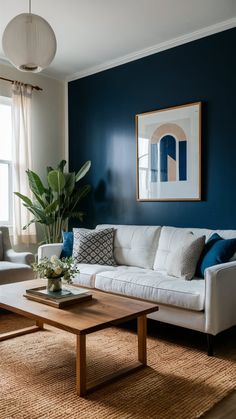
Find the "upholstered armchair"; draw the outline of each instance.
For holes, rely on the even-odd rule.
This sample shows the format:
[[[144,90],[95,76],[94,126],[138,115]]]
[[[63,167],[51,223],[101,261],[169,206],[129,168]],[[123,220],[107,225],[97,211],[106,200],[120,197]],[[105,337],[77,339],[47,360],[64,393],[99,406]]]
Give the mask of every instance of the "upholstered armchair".
[[[10,240],[8,228],[4,226],[0,226],[0,285],[9,283],[22,281],[32,279],[34,275],[31,265],[34,261],[34,254],[27,252],[17,252],[13,250]]]

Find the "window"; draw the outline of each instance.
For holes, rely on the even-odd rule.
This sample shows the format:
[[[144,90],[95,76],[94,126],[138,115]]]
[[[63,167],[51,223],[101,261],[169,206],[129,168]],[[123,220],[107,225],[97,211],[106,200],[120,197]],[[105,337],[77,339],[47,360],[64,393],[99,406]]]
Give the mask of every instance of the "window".
[[[9,98],[0,96],[0,225],[11,225],[12,223],[13,192],[12,191],[12,129],[11,110],[11,106],[12,100]]]

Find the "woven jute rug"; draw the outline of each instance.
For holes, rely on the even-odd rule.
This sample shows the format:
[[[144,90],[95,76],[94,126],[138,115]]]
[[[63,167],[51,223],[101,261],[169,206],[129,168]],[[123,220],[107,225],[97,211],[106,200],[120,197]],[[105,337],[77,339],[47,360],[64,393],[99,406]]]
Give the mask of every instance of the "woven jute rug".
[[[0,419],[7,419],[56,419],[125,418],[189,419],[199,417],[234,389],[236,377],[236,350],[222,343],[216,357],[208,357],[202,348],[182,344],[173,340],[167,340],[162,337],[152,336],[148,338],[148,367],[119,380],[89,395],[84,399],[77,396],[75,390],[75,336],[52,328],[46,330],[0,342]],[[136,358],[137,341],[135,332],[128,329],[112,328],[87,336],[87,351],[89,379],[104,375],[121,367]],[[13,314],[0,314],[0,332],[27,326],[29,321]]]

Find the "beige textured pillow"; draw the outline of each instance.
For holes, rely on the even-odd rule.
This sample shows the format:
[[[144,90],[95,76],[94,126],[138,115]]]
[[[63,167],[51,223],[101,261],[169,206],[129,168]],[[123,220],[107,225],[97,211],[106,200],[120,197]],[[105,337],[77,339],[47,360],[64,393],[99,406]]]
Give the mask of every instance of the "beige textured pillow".
[[[189,234],[188,236],[180,245],[167,261],[167,267],[166,265],[167,274],[171,276],[183,278],[187,280],[191,280],[194,276],[196,269],[197,264],[205,244],[206,237],[202,236],[198,238],[192,234]]]
[[[3,259],[3,242],[2,237],[2,233],[0,230],[0,261],[4,260]]]

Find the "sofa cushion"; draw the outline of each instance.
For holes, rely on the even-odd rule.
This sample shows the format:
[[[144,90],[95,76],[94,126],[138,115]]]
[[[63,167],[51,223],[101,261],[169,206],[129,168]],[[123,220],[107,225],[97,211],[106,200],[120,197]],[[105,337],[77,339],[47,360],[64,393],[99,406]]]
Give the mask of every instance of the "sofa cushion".
[[[191,280],[194,276],[196,270],[197,264],[205,244],[205,235],[197,238],[191,233],[189,233],[186,238],[177,248],[175,252],[169,254],[167,258],[167,267],[166,265],[167,274],[173,276],[181,278],[188,280]]]
[[[4,260],[3,259],[3,242],[2,237],[2,233],[0,230],[0,261]]]
[[[215,232],[209,239],[206,244],[199,262],[197,269],[197,276],[204,278],[204,271],[209,267],[223,263],[227,262],[234,256],[236,249],[236,238],[227,239],[223,239]]]
[[[98,225],[96,229],[111,227],[114,228],[115,233],[114,236],[114,256],[118,265],[132,266],[150,269],[153,268],[154,260],[158,244],[161,228],[158,226],[145,226],[123,225]]]
[[[1,261],[0,264],[0,285],[10,283],[23,281],[33,279],[34,275],[34,273],[32,269],[29,265],[16,263],[5,261]]]
[[[86,264],[80,263],[82,264],[77,264],[77,268],[78,267],[80,271],[73,279],[73,283],[79,285],[87,287],[94,288],[95,286],[95,278],[98,273],[106,271],[106,272],[110,271],[125,272],[133,271],[132,272],[141,272],[145,271],[141,268],[139,268],[124,266],[123,265],[114,267],[114,266],[103,265],[95,264]],[[152,272],[152,269],[148,271]]]
[[[166,272],[166,264],[168,255],[172,252],[175,252],[180,243],[185,239],[189,232],[191,232],[197,237],[205,235],[207,240],[209,238],[213,231],[208,229],[188,228],[182,228],[165,226],[161,228],[161,233],[157,251],[156,254],[154,264],[154,270],[162,272]]]
[[[155,258],[154,265],[154,270],[161,271],[166,271],[167,262],[169,255],[170,257],[172,252],[173,254],[179,246],[186,238],[191,231],[180,228],[171,227],[167,227],[163,226],[161,232],[158,247]]]
[[[101,230],[92,230],[80,228],[74,228],[73,231],[74,238],[73,239],[73,256],[77,263],[81,263],[96,264],[113,266],[116,265],[113,255],[114,232],[113,228],[108,228]]]
[[[95,280],[95,288],[105,291],[149,300],[158,303],[179,307],[190,310],[199,311],[204,310],[205,292],[205,280],[194,279],[191,281],[186,281],[182,279],[169,276],[162,273],[144,269],[133,271],[131,267],[129,271],[120,271],[116,269],[112,271],[105,271],[97,273]]]
[[[105,270],[106,271],[113,270],[116,268],[112,266],[111,266],[96,264],[86,264],[80,263],[82,264],[77,264],[77,266],[80,271],[73,279],[73,283],[79,285],[91,288],[94,288],[95,284],[95,275],[100,272]]]

